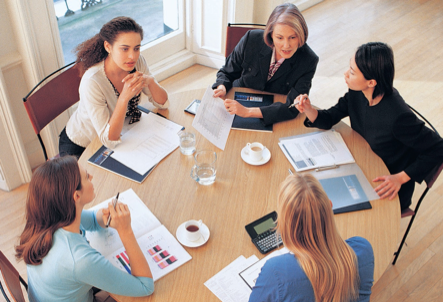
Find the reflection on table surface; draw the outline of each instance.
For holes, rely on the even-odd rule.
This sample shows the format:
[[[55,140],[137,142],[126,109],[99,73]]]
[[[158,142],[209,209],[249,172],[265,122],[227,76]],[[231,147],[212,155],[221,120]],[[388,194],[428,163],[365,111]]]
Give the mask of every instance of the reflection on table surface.
[[[252,131],[231,130],[224,152],[214,146],[192,127],[193,115],[183,111],[194,99],[201,99],[205,90],[200,89],[170,95],[171,108],[158,111],[171,120],[184,126],[187,130],[195,132],[197,150],[207,149],[217,152],[217,178],[213,185],[201,186],[189,176],[194,163],[193,156],[182,155],[178,147],[160,163],[143,183],[139,184],[86,163],[88,158],[102,145],[97,139],[88,146],[80,161],[94,176],[96,198],[91,206],[113,196],[118,192],[132,188],[165,227],[174,235],[179,225],[190,219],[202,220],[210,229],[210,238],[206,244],[197,248],[184,247],[194,259],[155,282],[155,292],[151,297],[135,298],[116,296],[119,301],[220,301],[203,285],[206,281],[242,254],[247,258],[253,254],[263,257],[253,245],[245,229],[245,225],[275,210],[279,186],[288,174],[288,168],[292,167],[277,144],[280,138],[319,130],[304,127],[303,122],[305,117],[303,113],[293,120],[275,124],[272,133]],[[373,209],[362,211],[335,215],[337,226],[344,239],[354,236],[361,236],[369,240],[373,246],[375,258],[374,281],[378,280],[388,266],[397,247],[400,218],[399,202],[396,197],[393,201],[381,200],[371,201]],[[354,158],[369,181],[388,172],[382,160],[375,155],[363,138],[344,123],[340,123],[333,128],[341,133]],[[260,142],[269,149],[271,156],[270,161],[263,165],[250,165],[241,159],[241,150],[249,142]],[[231,89],[227,96],[233,98],[234,91],[258,92],[253,90],[242,88]],[[285,95],[275,95],[275,101],[285,102]]]

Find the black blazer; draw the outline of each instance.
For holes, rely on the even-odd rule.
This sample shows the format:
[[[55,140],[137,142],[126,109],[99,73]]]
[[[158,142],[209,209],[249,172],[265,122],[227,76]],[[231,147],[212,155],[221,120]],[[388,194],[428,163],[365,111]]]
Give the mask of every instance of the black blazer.
[[[287,109],[288,107],[299,94],[309,94],[312,79],[316,70],[319,58],[307,44],[298,49],[290,59],[286,59],[271,79],[267,81],[268,72],[272,55],[272,48],[266,45],[263,38],[263,30],[251,30],[245,34],[236,46],[232,53],[227,57],[225,65],[221,68],[217,74],[217,79],[211,88],[215,89],[222,83],[228,92],[232,87],[243,87],[280,94],[287,94],[287,99],[286,104],[278,103],[268,106],[260,108],[263,115],[263,120],[266,125],[295,118],[299,113],[296,108]]]

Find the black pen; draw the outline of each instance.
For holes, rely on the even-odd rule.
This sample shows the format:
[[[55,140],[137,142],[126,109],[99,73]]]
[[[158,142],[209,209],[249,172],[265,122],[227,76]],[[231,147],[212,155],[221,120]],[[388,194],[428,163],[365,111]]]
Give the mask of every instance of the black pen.
[[[115,210],[115,208],[118,200],[119,195],[119,191],[118,193],[115,199],[114,198],[114,202],[113,206]],[[111,215],[109,212],[109,216],[106,224],[106,227],[108,227],[110,223],[111,219]]]

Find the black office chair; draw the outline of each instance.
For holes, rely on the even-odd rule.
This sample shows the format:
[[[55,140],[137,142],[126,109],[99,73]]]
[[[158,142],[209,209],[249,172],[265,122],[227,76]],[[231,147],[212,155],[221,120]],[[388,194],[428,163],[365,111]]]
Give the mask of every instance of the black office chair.
[[[81,77],[77,65],[73,62],[50,74],[37,84],[23,99],[24,105],[42,148],[46,161],[48,157],[45,146],[40,135],[41,130],[64,111],[79,101],[79,88]]]
[[[437,179],[441,172],[443,168],[443,164],[439,165],[441,166],[436,166],[429,174],[427,177],[425,177],[426,188],[420,197],[414,210],[410,208],[403,210],[401,214],[401,218],[412,216],[402,240],[398,249],[394,254],[395,257],[392,264],[395,265],[404,244],[410,230],[414,221],[420,206],[423,200],[427,194],[429,190],[433,185]],[[416,110],[412,107],[408,105],[411,110],[416,114],[424,121],[425,121],[434,132],[438,134],[438,131],[433,127],[431,123]]]
[[[248,31],[254,29],[263,29],[267,26],[266,25],[260,24],[238,23],[234,24],[235,23],[228,23],[226,36],[226,40],[225,57],[227,57],[231,54],[233,50],[240,40],[246,33]]]
[[[11,296],[15,302],[25,302],[25,300],[22,289],[21,284],[25,287],[26,291],[28,290],[28,286],[26,282],[22,278],[14,267],[0,250],[0,270],[4,281],[9,292]],[[11,302],[7,295],[4,287],[0,281],[0,289],[7,302]]]

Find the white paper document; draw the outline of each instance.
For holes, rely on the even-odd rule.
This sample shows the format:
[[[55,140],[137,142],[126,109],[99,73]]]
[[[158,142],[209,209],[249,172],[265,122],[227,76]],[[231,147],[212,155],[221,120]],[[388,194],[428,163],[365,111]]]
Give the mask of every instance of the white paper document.
[[[258,261],[258,258],[254,255],[246,259],[243,255],[239,257],[203,284],[210,290],[223,302],[247,302],[251,293],[251,290],[244,281],[240,278],[239,273],[254,263]]]
[[[142,175],[153,167],[165,157],[179,146],[179,138],[177,134],[183,127],[155,114],[151,113],[149,114],[142,114],[142,118],[132,128],[125,132],[121,139],[122,143],[116,146],[113,150],[112,157],[131,169]]]
[[[340,134],[332,129],[327,131],[317,132],[291,137],[280,138],[279,146],[291,164],[297,172],[308,170],[316,168],[320,168],[351,163],[355,162],[353,157]]]
[[[213,97],[213,89],[209,86],[205,92],[200,105],[194,118],[192,126],[198,131],[207,139],[217,147],[224,150],[230,131],[234,119],[234,115],[230,115],[225,108],[222,99]]]

